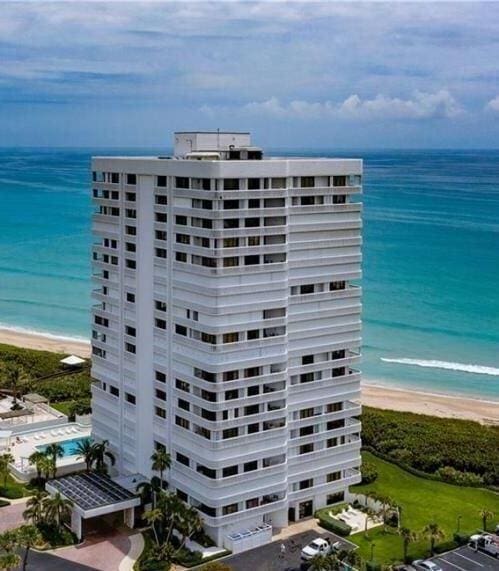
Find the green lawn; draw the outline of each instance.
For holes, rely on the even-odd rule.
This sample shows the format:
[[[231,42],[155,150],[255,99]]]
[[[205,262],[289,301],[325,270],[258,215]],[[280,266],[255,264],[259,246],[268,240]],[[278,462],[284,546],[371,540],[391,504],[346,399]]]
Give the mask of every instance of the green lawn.
[[[66,416],[70,416],[71,408],[73,404],[74,401],[63,401],[59,402],[54,402],[50,404],[53,408],[66,415]]]
[[[21,498],[25,496],[31,495],[31,487],[24,484],[18,482],[10,475],[7,477],[6,486],[4,487],[3,477],[0,483],[0,498],[16,499]]]
[[[379,474],[377,480],[371,484],[355,486],[350,491],[357,493],[372,491],[389,497],[402,508],[402,525],[418,533],[430,522],[436,521],[446,534],[446,541],[451,541],[456,528],[458,516],[461,515],[461,532],[471,533],[481,528],[482,522],[478,512],[485,507],[499,516],[499,495],[491,491],[466,487],[461,487],[417,477],[368,453],[363,453],[363,459],[376,465]],[[375,543],[374,556],[378,562],[388,564],[401,560],[403,556],[402,543],[400,537],[392,532],[384,534],[381,527],[369,532],[369,538],[365,539],[363,531],[348,538],[359,546],[361,556],[366,559],[370,559],[371,543]],[[416,558],[426,556],[429,546],[429,541],[422,539],[409,546],[409,556]],[[489,520],[489,527],[493,527],[493,522]]]

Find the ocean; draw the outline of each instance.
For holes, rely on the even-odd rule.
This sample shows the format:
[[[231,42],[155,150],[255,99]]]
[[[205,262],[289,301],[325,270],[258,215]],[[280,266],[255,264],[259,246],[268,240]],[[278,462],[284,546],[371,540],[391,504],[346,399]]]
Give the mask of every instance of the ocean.
[[[463,394],[489,399],[499,399],[499,151],[387,151],[311,152],[300,149],[295,154],[315,156],[356,156],[364,159],[364,291],[363,371],[366,382],[442,393]],[[165,154],[166,149],[5,149],[0,149],[0,326],[66,337],[89,339],[90,283],[91,213],[89,163],[93,154]]]

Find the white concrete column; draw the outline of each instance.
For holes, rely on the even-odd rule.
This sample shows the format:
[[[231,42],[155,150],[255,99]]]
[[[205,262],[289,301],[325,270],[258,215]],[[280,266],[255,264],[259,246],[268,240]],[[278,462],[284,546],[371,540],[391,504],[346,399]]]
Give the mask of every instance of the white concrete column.
[[[136,508],[133,507],[126,509],[123,511],[124,521],[125,526],[132,528],[134,527],[134,511],[135,509]]]
[[[79,540],[83,539],[82,538],[82,519],[80,514],[78,514],[74,509],[71,514],[71,529],[75,534]]]

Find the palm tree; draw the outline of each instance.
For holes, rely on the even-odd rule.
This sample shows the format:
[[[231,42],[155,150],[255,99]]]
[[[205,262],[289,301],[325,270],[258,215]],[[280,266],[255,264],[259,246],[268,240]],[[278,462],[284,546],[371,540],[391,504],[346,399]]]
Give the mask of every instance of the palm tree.
[[[203,523],[198,511],[193,507],[184,504],[178,515],[177,530],[182,534],[182,540],[178,549],[182,549],[188,539],[190,539],[193,535],[202,530]]]
[[[445,533],[435,521],[426,525],[422,532],[423,536],[428,539],[429,539],[430,543],[430,550],[432,556],[434,553],[435,542],[445,539]]]
[[[163,511],[157,508],[146,512],[143,515],[144,518],[151,527],[153,531],[157,547],[160,543],[158,535],[156,528],[156,523],[163,520]]]
[[[18,567],[19,563],[21,562],[21,558],[18,554],[14,553],[6,553],[0,556],[0,570],[11,571]]]
[[[29,525],[23,525],[16,530],[17,534],[18,545],[24,548],[24,554],[22,560],[22,571],[26,571],[27,563],[30,549],[34,546],[41,541],[42,537],[39,531],[35,526]]]
[[[17,537],[15,531],[9,530],[0,535],[0,550],[6,552],[7,554],[12,553],[15,549],[17,545]]]
[[[108,450],[109,440],[104,440],[100,442],[93,444],[94,454],[95,469],[99,472],[106,472],[106,457],[110,462],[113,467],[116,460],[114,454]]]
[[[9,473],[9,464],[13,463],[15,460],[12,454],[8,453],[3,453],[5,454],[0,455],[0,476],[3,480],[3,487],[6,487],[7,480]]]
[[[58,492],[53,497],[46,497],[43,503],[45,516],[48,521],[53,521],[58,529],[60,529],[62,520],[70,515],[73,502],[65,498]]]
[[[390,497],[384,496],[382,496],[377,498],[381,503],[382,504],[381,511],[381,515],[383,523],[383,530],[386,534],[386,521],[389,511],[391,508],[393,502]]]
[[[23,513],[23,517],[25,520],[32,521],[34,525],[38,525],[42,521],[44,513],[44,501],[48,494],[44,491],[38,490],[35,494],[28,499],[26,505],[27,509]]]
[[[156,502],[157,494],[162,492],[160,477],[153,476],[149,482],[142,482],[137,485],[136,490],[141,493],[142,502],[147,503],[152,499],[153,509],[156,507]]]
[[[339,571],[340,567],[340,563],[337,557],[333,553],[328,555],[316,555],[311,561],[310,571]]]
[[[56,474],[57,469],[56,465],[57,461],[57,458],[61,458],[64,457],[64,451],[63,447],[59,444],[55,442],[48,445],[45,450],[45,454],[52,459],[53,463],[52,471],[54,479]]]
[[[368,527],[369,521],[374,521],[374,518],[376,514],[375,511],[370,508],[366,507],[363,511],[365,516],[365,526],[364,533],[366,538],[368,538]]]
[[[56,470],[56,466],[54,460],[50,457],[46,455],[45,456],[45,457],[40,459],[39,461],[39,465],[42,473],[43,473],[45,479],[48,480],[50,476],[50,474],[52,474],[57,471]]]
[[[482,528],[485,533],[487,530],[487,520],[494,517],[494,513],[492,511],[488,510],[485,507],[480,510],[479,515],[482,519]]]
[[[86,467],[86,471],[89,472],[95,459],[95,451],[93,443],[90,439],[85,439],[85,440],[78,442],[76,448],[77,453],[79,458],[83,458],[85,462]]]
[[[416,533],[405,527],[402,527],[399,532],[399,534],[402,538],[403,542],[403,558],[406,563],[408,555],[408,550],[410,543],[417,541],[418,537]]]
[[[348,550],[341,550],[338,554],[338,559],[343,563],[343,567],[360,569],[361,565],[361,558],[357,550],[353,549]]]
[[[17,404],[17,399],[18,389],[20,384],[29,380],[29,378],[22,366],[16,364],[12,364],[6,367],[7,383],[12,392],[13,396],[13,405],[16,406]]]
[[[28,458],[28,462],[31,466],[35,466],[37,474],[37,480],[41,479],[42,472],[43,460],[46,456],[44,452],[38,451],[34,451]]]
[[[152,471],[158,471],[160,474],[161,489],[163,489],[163,475],[164,471],[170,468],[171,464],[171,457],[169,453],[164,449],[158,449],[151,455],[152,467]]]

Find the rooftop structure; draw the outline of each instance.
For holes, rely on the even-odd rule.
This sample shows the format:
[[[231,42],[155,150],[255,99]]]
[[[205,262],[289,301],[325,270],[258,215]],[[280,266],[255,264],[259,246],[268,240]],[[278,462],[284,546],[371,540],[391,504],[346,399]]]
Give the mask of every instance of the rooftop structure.
[[[201,512],[207,531],[219,545],[229,545],[232,534],[270,524],[274,530],[312,515],[315,509],[342,501],[347,486],[360,482],[360,372],[354,367],[359,362],[361,291],[356,282],[361,276],[361,205],[353,199],[361,192],[362,161],[357,159],[266,158],[261,149],[253,146],[248,133],[175,133],[173,157],[97,157],[93,159],[94,253],[93,366],[93,436],[109,440],[121,475],[140,473],[151,477],[150,457],[155,448],[168,448],[174,460],[167,476],[170,488]]]

